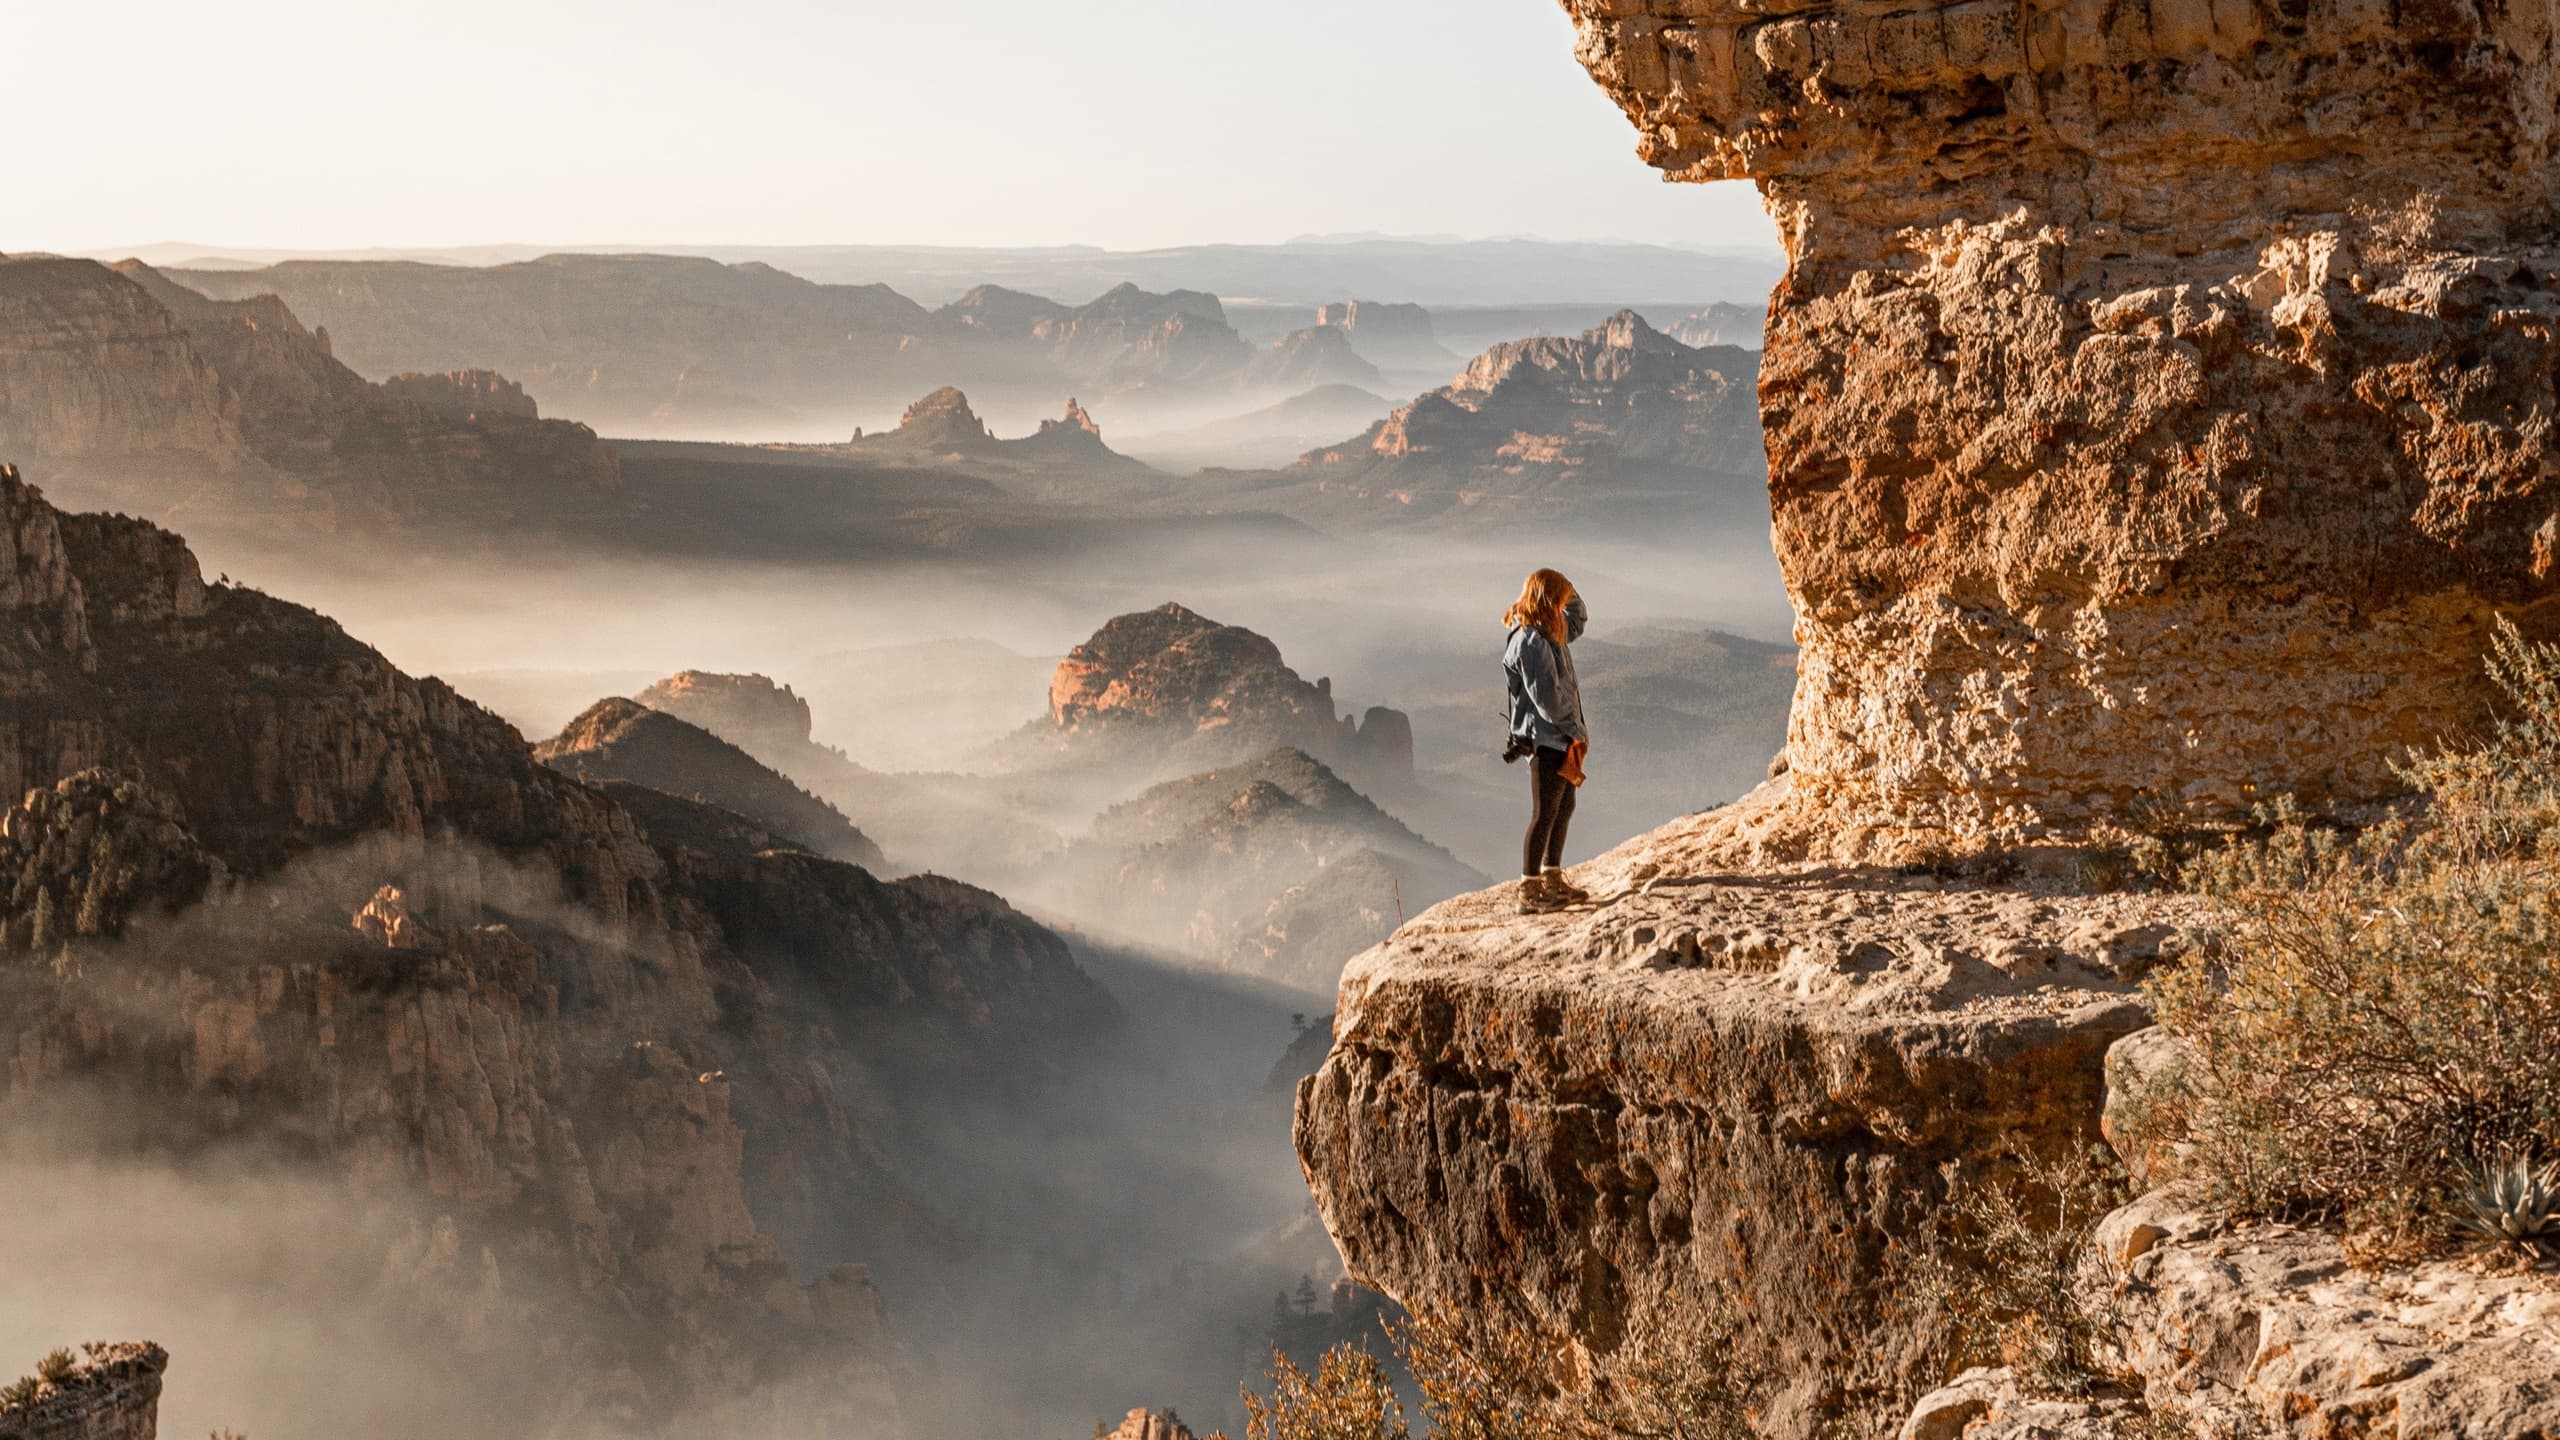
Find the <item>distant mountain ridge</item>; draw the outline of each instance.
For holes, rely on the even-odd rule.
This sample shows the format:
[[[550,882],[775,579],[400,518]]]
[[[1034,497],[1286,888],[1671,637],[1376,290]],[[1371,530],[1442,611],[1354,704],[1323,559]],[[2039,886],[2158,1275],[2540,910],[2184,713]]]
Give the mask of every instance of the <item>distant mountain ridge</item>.
[[[327,333],[350,364],[368,374],[498,369],[547,407],[626,434],[815,438],[790,432],[942,386],[960,385],[1014,403],[1054,404],[1056,395],[1292,385],[1309,367],[1266,360],[1235,332],[1215,294],[1181,289],[1156,294],[1123,282],[1076,306],[994,285],[979,285],[946,306],[928,310],[885,285],[817,283],[765,265],[659,255],[555,255],[483,268],[403,262],[297,260],[255,270],[174,270],[171,278],[217,299],[244,301],[270,294]],[[1366,367],[1337,356],[1322,378],[1361,378]]]
[[[1621,303],[1638,299],[1761,302],[1784,270],[1784,256],[1774,243],[1692,247],[1633,242],[1419,236],[1301,236],[1278,244],[1228,243],[1125,250],[1079,245],[1004,248],[914,245],[485,245],[431,249],[298,252],[168,242],[113,250],[111,258],[134,255],[161,266],[235,269],[294,260],[326,259],[486,266],[566,252],[627,253],[653,250],[732,262],[758,262],[823,283],[884,283],[928,305],[959,298],[974,286],[989,284],[1056,298],[1096,294],[1122,282],[1157,291],[1194,289],[1227,297],[1316,306],[1354,295],[1387,296],[1428,306],[1518,306],[1565,301]]]

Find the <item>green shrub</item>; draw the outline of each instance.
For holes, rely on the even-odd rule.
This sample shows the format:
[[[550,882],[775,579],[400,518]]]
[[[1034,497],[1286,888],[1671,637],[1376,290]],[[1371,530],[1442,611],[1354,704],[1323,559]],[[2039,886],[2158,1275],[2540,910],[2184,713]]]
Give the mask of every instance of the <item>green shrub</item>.
[[[2399,1253],[2440,1244],[2454,1233],[2464,1176],[2508,1156],[2560,1155],[2560,913],[2560,648],[2528,643],[2502,624],[2488,668],[2512,709],[2485,743],[2420,755],[2403,770],[2419,801],[2407,815],[2351,835],[2311,824],[2287,807],[2269,812],[2267,834],[2199,858],[2189,876],[2214,903],[2215,919],[2194,960],[2157,978],[2154,997],[2159,1018],[2196,1047],[2183,1098],[2193,1126],[2188,1166],[2223,1202],[2248,1213],[2343,1220],[2361,1254]]]
[[[71,1378],[80,1369],[80,1361],[75,1352],[67,1348],[57,1348],[42,1358],[38,1365],[37,1374],[40,1379],[51,1384],[60,1384]]]

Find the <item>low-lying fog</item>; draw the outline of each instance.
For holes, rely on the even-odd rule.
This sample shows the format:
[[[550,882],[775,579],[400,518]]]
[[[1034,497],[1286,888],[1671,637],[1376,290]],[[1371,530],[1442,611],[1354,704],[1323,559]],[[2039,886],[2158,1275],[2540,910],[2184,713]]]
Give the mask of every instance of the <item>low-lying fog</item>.
[[[1569,859],[1738,792],[1782,739],[1761,687],[1711,755],[1652,748],[1649,773],[1613,765],[1612,738],[1719,701],[1646,690],[1705,627],[1783,647],[1791,623],[1763,532],[1718,542],[1667,547],[1644,535],[1474,540],[1388,535],[1271,547],[1102,545],[999,566],[958,561],[860,570],[588,560],[436,565],[391,579],[252,561],[205,541],[205,566],[328,613],[411,671],[441,675],[539,740],[598,697],[629,694],[678,669],[757,672],[791,684],[813,704],[816,737],[874,772],[968,772],[993,742],[1044,715],[1055,660],[1113,616],[1171,601],[1271,637],[1301,676],[1328,676],[1343,707],[1395,706],[1415,717],[1421,791],[1397,816],[1486,875],[1509,874],[1525,812],[1520,773],[1499,763],[1501,613],[1532,566],[1561,567],[1589,599],[1591,671],[1596,745]],[[1330,1293],[1340,1265],[1311,1211],[1288,1144],[1287,1096],[1265,1084],[1303,1023],[1331,1009],[1328,986],[1290,990],[1091,931],[1074,895],[1038,889],[1014,859],[964,854],[944,862],[1074,932],[1080,957],[1129,1016],[1069,1086],[903,1096],[890,1142],[946,1238],[877,1252],[792,1257],[805,1268],[849,1257],[870,1263],[918,1369],[906,1416],[913,1440],[1055,1440],[1142,1403],[1241,1431],[1235,1392],[1276,1338],[1304,1346],[1368,1326],[1371,1312]],[[30,1169],[0,1161],[20,1223],[0,1228],[0,1347],[37,1354],[80,1329],[158,1337],[182,1355],[164,1415],[173,1435],[231,1426],[263,1440],[311,1440],[351,1433],[473,1433],[506,1384],[405,1370],[400,1346],[352,1315],[330,1258],[361,1240],[290,1172]],[[77,1203],[102,1185],[124,1199],[104,1208]],[[1614,715],[1601,692],[1634,697]]]

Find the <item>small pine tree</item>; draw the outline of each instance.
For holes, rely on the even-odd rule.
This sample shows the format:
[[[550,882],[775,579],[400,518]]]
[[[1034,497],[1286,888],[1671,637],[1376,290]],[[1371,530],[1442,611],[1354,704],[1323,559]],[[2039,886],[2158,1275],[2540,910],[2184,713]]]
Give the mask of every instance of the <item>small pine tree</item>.
[[[28,949],[41,956],[50,950],[54,939],[55,922],[52,895],[49,889],[38,887],[30,918]]]

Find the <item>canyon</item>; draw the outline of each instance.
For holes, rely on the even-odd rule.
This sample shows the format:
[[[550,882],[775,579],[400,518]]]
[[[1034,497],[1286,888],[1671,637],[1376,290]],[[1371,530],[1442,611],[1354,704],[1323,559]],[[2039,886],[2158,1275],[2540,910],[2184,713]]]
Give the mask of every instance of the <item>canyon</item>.
[[[0,830],[10,873],[0,1098],[20,1137],[92,1105],[117,1115],[115,1155],[197,1156],[277,1144],[327,1168],[352,1206],[410,1216],[377,1259],[399,1310],[489,1378],[486,1404],[536,1404],[558,1424],[631,1424],[637,1417],[763,1406],[771,1424],[895,1423],[899,1348],[868,1275],[843,1255],[842,1216],[896,1204],[904,1184],[867,1132],[897,1086],[1058,1053],[1112,1025],[1113,1005],[1054,936],[986,893],[936,878],[886,883],[673,794],[614,797],[543,769],[511,728],[435,681],[412,679],[317,615],[239,586],[205,583],[182,540],[141,520],[59,512],[11,469],[0,469],[0,593],[9,609],[0,759],[14,802]],[[575,1356],[519,1374],[503,1358],[546,1327],[594,1336]]]

